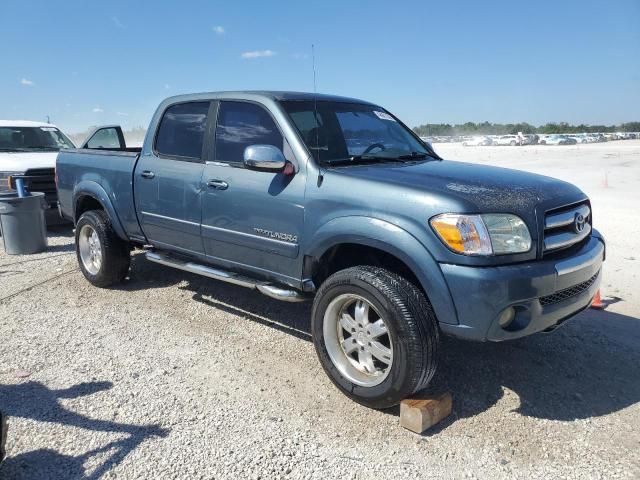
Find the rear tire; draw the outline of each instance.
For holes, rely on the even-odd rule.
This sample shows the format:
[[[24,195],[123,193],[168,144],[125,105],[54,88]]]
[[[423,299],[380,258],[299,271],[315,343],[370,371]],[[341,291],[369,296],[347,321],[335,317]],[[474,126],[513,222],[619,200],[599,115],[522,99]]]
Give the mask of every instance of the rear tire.
[[[321,286],[314,300],[311,325],[314,344],[320,361],[325,371],[334,384],[346,395],[355,401],[368,407],[382,409],[391,407],[428,385],[436,371],[438,354],[439,334],[435,315],[427,298],[415,285],[398,275],[382,268],[370,266],[357,266],[340,271],[330,276]]]
[[[77,259],[81,270],[86,279],[96,287],[106,287],[124,280],[130,267],[130,253],[129,244],[116,235],[107,213],[101,210],[92,210],[83,213],[77,223],[75,237]]]

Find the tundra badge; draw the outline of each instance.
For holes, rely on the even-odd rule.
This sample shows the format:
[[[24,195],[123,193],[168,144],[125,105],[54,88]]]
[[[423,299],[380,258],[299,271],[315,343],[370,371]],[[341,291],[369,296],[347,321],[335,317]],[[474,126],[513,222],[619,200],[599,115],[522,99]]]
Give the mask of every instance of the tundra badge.
[[[297,235],[288,234],[286,233],[274,232],[269,230],[258,228],[254,228],[254,231],[258,234],[270,238],[276,239],[293,243],[297,243]]]

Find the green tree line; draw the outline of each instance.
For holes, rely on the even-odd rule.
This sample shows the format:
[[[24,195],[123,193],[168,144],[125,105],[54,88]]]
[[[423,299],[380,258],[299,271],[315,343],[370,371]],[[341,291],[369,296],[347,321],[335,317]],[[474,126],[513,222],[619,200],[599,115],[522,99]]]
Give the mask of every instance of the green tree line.
[[[485,122],[478,123],[472,122],[467,122],[463,124],[426,124],[414,127],[413,129],[419,136],[443,136],[466,135],[495,135],[516,134],[520,132],[527,134],[573,133],[597,133],[620,132],[640,132],[640,122],[633,122],[623,123],[619,125],[572,125],[566,122],[554,123],[548,123],[537,127],[528,123],[502,124]]]

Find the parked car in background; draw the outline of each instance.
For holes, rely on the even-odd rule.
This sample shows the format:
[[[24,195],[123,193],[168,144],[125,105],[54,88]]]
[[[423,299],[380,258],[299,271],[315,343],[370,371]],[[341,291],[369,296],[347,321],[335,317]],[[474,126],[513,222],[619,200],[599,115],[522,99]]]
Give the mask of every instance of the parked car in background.
[[[468,340],[503,341],[553,329],[590,305],[599,285],[605,242],[593,227],[589,197],[570,183],[515,170],[444,160],[382,106],[356,99],[294,92],[225,92],[185,95],[164,99],[153,116],[142,149],[127,149],[117,126],[102,134],[115,140],[104,148],[60,151],[57,166],[61,213],[76,224],[76,253],[82,275],[95,286],[106,287],[122,281],[128,274],[133,246],[145,247],[147,261],[243,286],[283,301],[313,300],[310,329],[319,361],[332,382],[349,397],[369,407],[388,408],[427,386],[436,371],[440,334],[449,334]],[[368,147],[351,150],[346,138],[368,139]]]
[[[576,144],[577,142],[575,138],[572,138],[565,135],[559,135],[556,134],[552,135],[548,135],[541,137],[538,143],[542,145],[565,145]]]
[[[516,135],[502,135],[504,136],[500,136],[495,140],[494,141],[494,145],[505,146],[505,145],[514,146],[519,145],[521,141],[521,138]]]
[[[485,136],[475,136],[462,142],[463,146],[485,146],[492,145],[493,143],[491,139],[489,137]]]
[[[46,123],[23,121],[0,120],[0,193],[10,191],[15,188],[15,178],[23,178],[26,188],[31,191],[44,192],[47,204],[51,207],[45,212],[48,223],[55,223],[61,220],[57,210],[57,196],[55,182],[55,165],[57,154],[61,149],[74,148],[73,142],[54,125]]]

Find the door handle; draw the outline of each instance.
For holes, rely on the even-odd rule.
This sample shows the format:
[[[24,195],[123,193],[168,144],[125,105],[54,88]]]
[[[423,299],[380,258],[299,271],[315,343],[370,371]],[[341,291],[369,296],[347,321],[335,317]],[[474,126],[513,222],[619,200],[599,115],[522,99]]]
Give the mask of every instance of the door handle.
[[[207,181],[207,186],[214,189],[221,190],[226,190],[228,187],[228,183],[224,181],[215,179],[214,179]]]
[[[155,177],[155,175],[152,171],[146,170],[145,170],[140,173],[140,174],[142,177],[147,179],[151,179]]]

